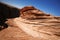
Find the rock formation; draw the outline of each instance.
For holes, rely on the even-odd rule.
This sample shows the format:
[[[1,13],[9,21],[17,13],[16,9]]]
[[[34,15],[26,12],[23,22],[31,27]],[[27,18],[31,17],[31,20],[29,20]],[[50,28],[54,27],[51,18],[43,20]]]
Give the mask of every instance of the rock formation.
[[[47,14],[40,10],[35,8],[36,7],[31,6],[27,6],[25,7],[20,10],[20,15],[21,13],[20,17],[11,19],[7,19],[9,20],[6,22],[9,26],[9,27],[1,31],[0,32],[0,40],[60,40],[60,17],[53,16],[49,14]]]
[[[8,27],[9,26],[5,23],[7,20],[7,19],[19,17],[20,15],[20,10],[18,8],[10,6],[7,4],[0,2],[0,30]]]

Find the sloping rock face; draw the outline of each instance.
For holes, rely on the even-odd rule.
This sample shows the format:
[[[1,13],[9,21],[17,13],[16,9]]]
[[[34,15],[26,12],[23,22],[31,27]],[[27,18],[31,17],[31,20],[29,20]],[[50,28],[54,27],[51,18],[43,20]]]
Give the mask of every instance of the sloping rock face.
[[[8,28],[1,31],[0,32],[0,40],[60,40],[60,17],[56,17],[49,14],[45,14],[43,11],[39,10],[32,6],[27,6],[23,8],[20,10],[21,15],[20,16],[20,17],[12,19],[8,19],[8,21],[6,23],[10,26]]]

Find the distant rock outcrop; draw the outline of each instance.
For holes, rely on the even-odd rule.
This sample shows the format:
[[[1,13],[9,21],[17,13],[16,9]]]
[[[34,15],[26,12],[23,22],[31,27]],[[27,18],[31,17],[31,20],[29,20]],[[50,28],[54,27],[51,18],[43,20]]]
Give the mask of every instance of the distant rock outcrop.
[[[27,6],[21,9],[21,16],[22,18],[31,19],[46,19],[49,18],[47,19],[54,18],[54,17],[49,14],[46,14],[40,10],[39,10],[32,6]]]

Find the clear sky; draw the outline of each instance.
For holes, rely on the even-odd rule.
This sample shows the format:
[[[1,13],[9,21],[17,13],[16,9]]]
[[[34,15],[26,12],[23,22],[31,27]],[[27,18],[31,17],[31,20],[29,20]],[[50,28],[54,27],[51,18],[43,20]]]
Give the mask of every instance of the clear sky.
[[[43,12],[51,14],[55,16],[60,16],[60,0],[0,0],[2,2],[4,2],[13,6],[20,8],[22,8],[22,7],[31,5],[39,9],[40,10],[45,11]]]

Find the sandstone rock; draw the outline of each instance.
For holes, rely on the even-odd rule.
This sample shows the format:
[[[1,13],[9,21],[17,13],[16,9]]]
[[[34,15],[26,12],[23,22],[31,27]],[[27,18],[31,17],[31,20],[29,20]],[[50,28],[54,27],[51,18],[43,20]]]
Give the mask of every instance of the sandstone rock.
[[[60,40],[60,17],[53,16],[49,14],[45,14],[43,11],[39,10],[34,7],[30,6],[26,6],[28,7],[25,7],[20,10],[21,12],[20,11],[21,15],[21,16],[17,18],[12,19],[8,19],[8,21],[6,22],[9,26],[9,27],[1,31],[0,32],[0,40]]]
[[[21,12],[21,17],[27,19],[46,19],[49,18],[47,19],[54,18],[54,17],[49,14],[45,14],[44,12],[39,10],[32,6],[28,6],[26,7],[25,7],[20,10]]]

